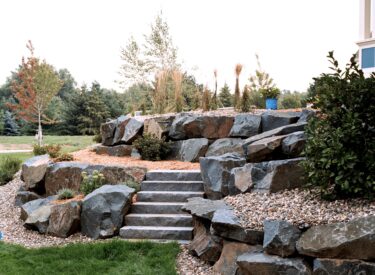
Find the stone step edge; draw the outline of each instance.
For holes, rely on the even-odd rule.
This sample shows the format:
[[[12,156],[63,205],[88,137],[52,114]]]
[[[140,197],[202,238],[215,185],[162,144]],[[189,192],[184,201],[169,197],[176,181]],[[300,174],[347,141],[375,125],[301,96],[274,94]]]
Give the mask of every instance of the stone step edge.
[[[156,217],[166,217],[166,218],[170,217],[174,217],[189,218],[193,216],[189,214],[149,214],[135,213],[131,213],[129,214],[128,214],[124,217],[151,217],[149,218]]]
[[[201,195],[205,193],[204,191],[140,191],[136,193],[139,194],[139,193],[146,194],[177,194],[194,194]]]
[[[155,180],[153,181],[145,180],[140,183],[169,183],[186,184],[194,184],[192,183],[196,184],[200,183],[202,184],[205,182],[201,181],[183,181],[175,180],[171,181]]]
[[[133,238],[135,239],[128,238],[124,238],[120,237],[119,240],[121,240],[131,242],[146,242],[163,243],[169,243],[178,242],[176,243],[185,245],[190,243],[192,241],[190,240],[180,240],[162,239],[139,239]]]
[[[136,202],[132,204],[132,206],[137,205],[141,206],[142,205],[155,205],[157,206],[164,205],[168,206],[166,205],[172,206],[176,205],[178,206],[182,206],[186,204],[186,202]]]
[[[146,172],[149,173],[199,173],[200,175],[201,171],[201,170],[194,169],[196,170],[150,170]]]
[[[126,226],[126,225],[120,229],[122,229],[122,230],[126,229],[141,230],[150,230],[157,231],[161,230],[166,231],[191,231],[195,228],[193,227],[175,227],[157,226]]]

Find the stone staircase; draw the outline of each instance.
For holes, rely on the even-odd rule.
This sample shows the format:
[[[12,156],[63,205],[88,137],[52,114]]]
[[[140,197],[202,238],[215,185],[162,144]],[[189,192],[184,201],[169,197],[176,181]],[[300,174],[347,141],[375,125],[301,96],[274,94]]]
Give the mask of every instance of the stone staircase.
[[[186,170],[157,170],[146,173],[146,180],[141,183],[141,191],[137,193],[137,202],[133,204],[130,213],[125,216],[125,226],[120,229],[120,237],[127,239],[171,240],[176,240],[182,242],[191,241],[193,228],[191,215],[180,210],[189,197],[204,197],[203,184],[199,170],[190,171]]]

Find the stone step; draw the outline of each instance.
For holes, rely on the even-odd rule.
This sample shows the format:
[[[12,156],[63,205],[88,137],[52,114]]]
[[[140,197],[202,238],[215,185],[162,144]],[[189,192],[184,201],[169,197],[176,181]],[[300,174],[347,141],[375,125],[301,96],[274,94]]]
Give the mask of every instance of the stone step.
[[[141,190],[144,191],[190,191],[195,192],[202,191],[204,190],[202,181],[150,181],[146,180],[148,181],[143,181],[141,184]]]
[[[202,181],[201,173],[200,170],[154,170],[146,173],[146,180],[151,181]]]
[[[144,214],[185,214],[187,213],[181,210],[182,206],[186,203],[172,202],[137,202],[132,204],[131,209],[131,213]]]
[[[152,226],[183,227],[192,227],[192,216],[188,214],[129,214],[125,216],[125,226]]]
[[[125,239],[157,239],[178,240],[191,240],[192,238],[193,227],[175,227],[153,226],[125,226],[120,229],[119,236]]]
[[[140,202],[186,202],[188,198],[195,197],[202,197],[204,196],[204,192],[200,192],[168,191],[141,191],[137,193],[137,201]]]

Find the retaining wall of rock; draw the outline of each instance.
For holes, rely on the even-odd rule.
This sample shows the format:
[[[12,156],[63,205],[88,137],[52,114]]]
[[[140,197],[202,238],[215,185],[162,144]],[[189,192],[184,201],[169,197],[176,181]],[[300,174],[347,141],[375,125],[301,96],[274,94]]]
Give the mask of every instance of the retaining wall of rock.
[[[375,274],[375,216],[370,216],[354,219],[348,222],[314,226],[303,231],[286,221],[280,220],[265,220],[263,231],[242,227],[233,210],[221,200],[214,201],[200,198],[192,198],[184,205],[183,209],[194,216],[194,238],[189,246],[189,250],[200,259],[213,265],[213,270],[218,274],[234,275],[241,274]]]
[[[230,152],[235,152],[246,158],[250,162],[285,158],[298,156],[305,140],[303,135],[293,138],[288,135],[294,132],[303,131],[306,120],[313,115],[314,111],[305,109],[301,112],[287,112],[267,111],[261,114],[246,113],[233,115],[209,115],[193,113],[182,113],[175,115],[164,115],[150,118],[122,116],[101,125],[102,146],[97,147],[96,151],[99,155],[104,153],[114,156],[130,156],[132,151],[130,146],[135,139],[144,134],[149,134],[159,138],[164,138],[171,143],[172,150],[168,158],[185,161],[198,162],[200,157],[218,156]]]

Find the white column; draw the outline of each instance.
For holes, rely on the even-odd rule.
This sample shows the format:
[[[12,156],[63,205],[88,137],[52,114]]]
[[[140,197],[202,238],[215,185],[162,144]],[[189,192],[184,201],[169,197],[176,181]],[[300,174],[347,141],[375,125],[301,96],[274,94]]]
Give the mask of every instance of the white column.
[[[372,34],[371,36],[374,40],[375,38],[375,0],[372,0],[371,2],[370,17],[371,15],[371,34]]]
[[[371,16],[371,0],[360,0],[360,25],[359,23],[360,31],[360,40],[363,40],[371,38],[371,30],[370,26]]]

